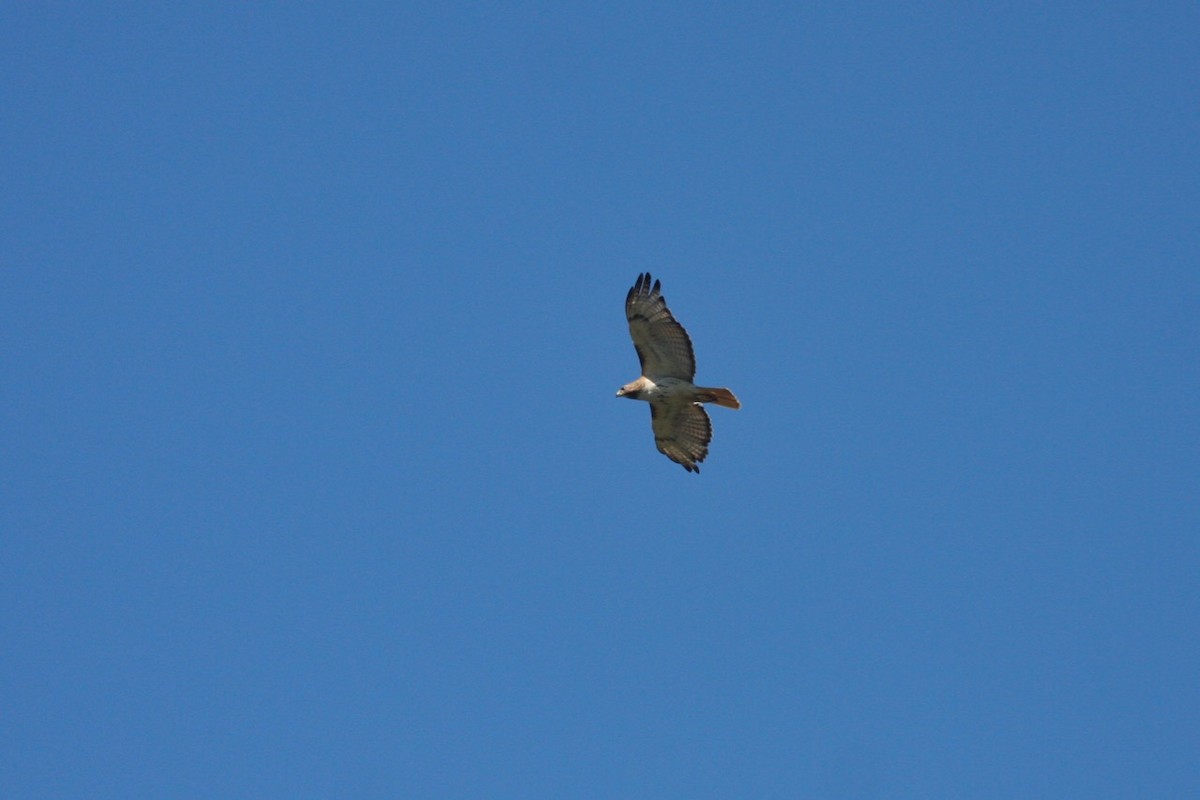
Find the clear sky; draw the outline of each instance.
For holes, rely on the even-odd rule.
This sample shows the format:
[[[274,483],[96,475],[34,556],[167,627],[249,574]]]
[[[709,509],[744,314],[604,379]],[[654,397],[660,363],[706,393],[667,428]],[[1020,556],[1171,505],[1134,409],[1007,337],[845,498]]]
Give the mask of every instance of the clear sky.
[[[6,4],[0,12],[0,704],[0,795],[9,798],[1105,798],[1200,797],[1200,8],[1196,3],[262,3]],[[655,452],[647,406],[613,397],[639,371],[622,312],[625,292],[648,269],[694,340],[701,382],[734,388],[743,410],[711,409],[716,436],[699,476]]]

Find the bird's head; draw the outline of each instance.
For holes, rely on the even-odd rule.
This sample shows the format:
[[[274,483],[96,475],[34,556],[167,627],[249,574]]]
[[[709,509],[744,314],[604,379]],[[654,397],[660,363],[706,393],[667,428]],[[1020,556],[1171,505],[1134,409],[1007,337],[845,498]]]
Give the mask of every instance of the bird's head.
[[[616,397],[625,397],[631,399],[637,399],[639,387],[636,382],[621,387],[616,393]]]

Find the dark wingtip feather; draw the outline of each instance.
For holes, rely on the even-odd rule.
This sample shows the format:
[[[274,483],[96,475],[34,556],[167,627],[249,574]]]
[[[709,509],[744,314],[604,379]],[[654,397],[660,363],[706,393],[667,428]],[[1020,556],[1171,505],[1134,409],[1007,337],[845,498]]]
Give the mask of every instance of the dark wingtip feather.
[[[627,295],[627,303],[631,302],[637,296],[642,294],[648,277],[648,273],[639,273],[639,274],[634,284],[629,291]]]

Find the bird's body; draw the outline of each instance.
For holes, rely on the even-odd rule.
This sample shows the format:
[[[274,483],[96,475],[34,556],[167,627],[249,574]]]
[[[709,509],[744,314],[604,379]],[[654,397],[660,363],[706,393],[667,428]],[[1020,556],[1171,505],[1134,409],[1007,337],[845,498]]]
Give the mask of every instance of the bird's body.
[[[735,409],[741,404],[728,388],[699,387],[694,384],[695,363],[692,345],[686,331],[670,312],[661,293],[661,284],[646,273],[641,275],[626,297],[626,313],[631,335],[642,367],[642,376],[618,390],[617,396],[647,401],[651,405],[652,425],[658,450],[690,471],[699,472],[699,464],[706,457],[711,439],[711,423],[700,403],[712,403]]]
[[[694,387],[691,383],[678,378],[668,377],[660,377],[656,383],[645,376],[636,381],[623,387],[619,396],[629,396],[633,399],[644,400],[650,402],[668,402],[678,395],[685,394]]]

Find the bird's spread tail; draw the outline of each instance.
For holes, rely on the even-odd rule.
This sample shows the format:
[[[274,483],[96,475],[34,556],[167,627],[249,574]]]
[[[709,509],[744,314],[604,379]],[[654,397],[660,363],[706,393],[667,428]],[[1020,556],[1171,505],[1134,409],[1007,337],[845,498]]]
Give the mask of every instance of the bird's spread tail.
[[[740,409],[741,404],[731,391],[727,388],[718,388],[702,387],[698,389],[697,400],[700,402],[710,402],[725,407],[733,409]]]

